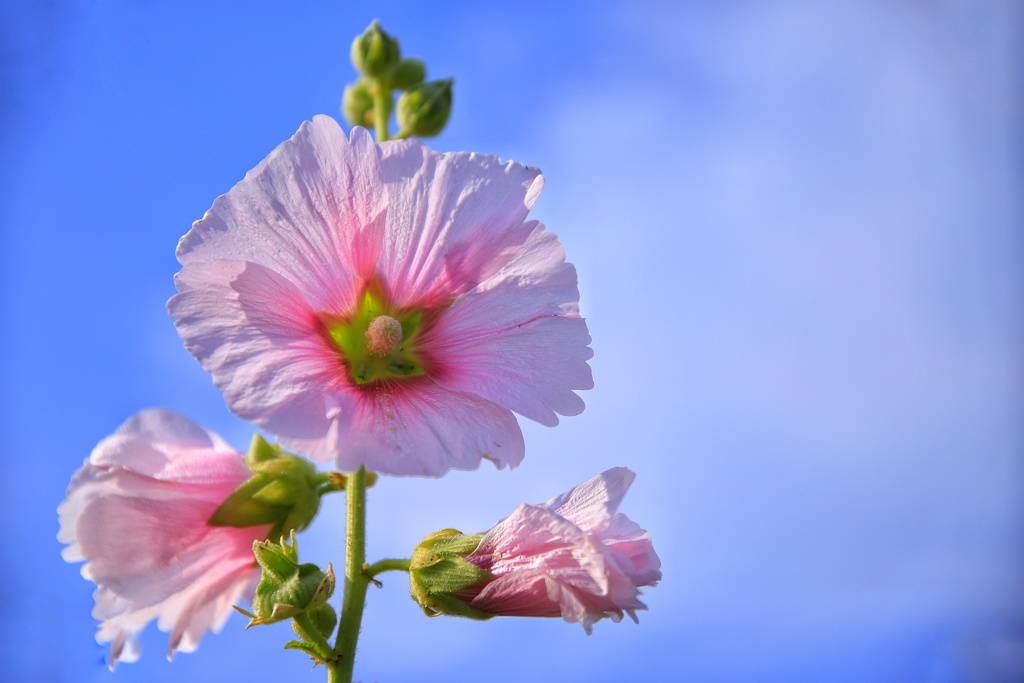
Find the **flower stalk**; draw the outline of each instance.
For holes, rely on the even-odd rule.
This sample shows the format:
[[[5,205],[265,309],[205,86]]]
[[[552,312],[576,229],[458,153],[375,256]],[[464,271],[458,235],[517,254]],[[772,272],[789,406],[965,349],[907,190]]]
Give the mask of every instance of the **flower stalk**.
[[[376,136],[376,140],[378,143],[386,141],[390,139],[389,127],[389,119],[391,114],[392,102],[393,97],[390,91],[385,85],[383,81],[378,80],[375,85],[373,100],[374,123]]]
[[[382,559],[366,567],[365,572],[372,579],[382,573],[389,571],[399,571],[410,572],[410,559]]]
[[[365,537],[367,472],[364,466],[346,479],[346,533],[347,537],[344,590],[342,611],[334,651],[340,655],[340,659],[327,665],[329,683],[351,683],[353,674],[356,648],[365,602],[366,592],[372,577],[365,571]]]

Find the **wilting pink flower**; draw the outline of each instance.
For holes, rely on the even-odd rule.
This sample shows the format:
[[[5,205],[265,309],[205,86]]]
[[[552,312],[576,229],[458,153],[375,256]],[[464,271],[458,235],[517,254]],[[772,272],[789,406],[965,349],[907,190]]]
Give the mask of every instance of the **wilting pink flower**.
[[[524,504],[486,533],[479,546],[464,559],[493,574],[494,578],[455,594],[468,605],[486,614],[511,616],[562,617],[569,622],[580,622],[589,634],[593,623],[606,616],[618,622],[626,612],[636,622],[635,611],[647,608],[638,598],[641,586],[654,586],[661,579],[660,562],[647,532],[616,510],[636,475],[626,468],[613,468],[542,505]]]
[[[178,650],[193,652],[205,631],[218,631],[232,612],[233,603],[251,596],[259,577],[252,550],[253,540],[265,538],[270,526],[242,528],[207,526],[207,520],[228,496],[252,475],[243,458],[215,435],[176,413],[163,410],[146,410],[135,415],[99,444],[73,478],[59,511],[60,523],[59,540],[67,545],[62,554],[67,562],[86,561],[81,574],[96,584],[94,617],[101,621],[97,641],[111,642],[110,667],[119,660],[132,661],[139,655],[133,637],[155,618],[161,630],[170,631],[168,657]]]
[[[287,446],[318,460],[335,459],[340,469],[367,468],[389,474],[441,475],[451,468],[472,469],[485,457],[500,467],[519,464],[524,454],[523,436],[512,411],[549,426],[585,407],[573,390],[591,388],[589,333],[579,314],[576,275],[556,237],[527,217],[544,184],[538,170],[484,155],[434,152],[415,140],[374,143],[367,131],[355,127],[349,140],[334,120],[320,115],[275,150],[208,211],[181,240],[177,254],[183,267],[175,279],[179,292],[168,304],[185,344],[210,373],[234,412],[274,433]]]

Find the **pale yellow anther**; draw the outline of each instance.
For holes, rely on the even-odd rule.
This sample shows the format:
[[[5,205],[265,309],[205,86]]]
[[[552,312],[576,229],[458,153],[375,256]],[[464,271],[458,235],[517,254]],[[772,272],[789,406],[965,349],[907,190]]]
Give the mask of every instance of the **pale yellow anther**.
[[[381,315],[371,321],[365,333],[367,340],[367,348],[370,354],[377,357],[385,357],[393,351],[401,344],[403,336],[402,325],[395,319],[386,315]]]

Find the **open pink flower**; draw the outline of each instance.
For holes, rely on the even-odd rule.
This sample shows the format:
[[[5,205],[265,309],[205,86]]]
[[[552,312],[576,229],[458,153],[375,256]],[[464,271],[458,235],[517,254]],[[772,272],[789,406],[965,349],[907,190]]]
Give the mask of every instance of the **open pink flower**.
[[[478,611],[493,615],[551,617],[562,616],[567,622],[580,622],[589,634],[593,623],[606,616],[618,622],[626,612],[636,622],[635,611],[647,608],[638,598],[641,586],[654,586],[661,579],[660,560],[654,550],[648,533],[616,510],[636,475],[622,467],[609,470],[542,505],[524,504],[486,533],[478,548],[464,559],[493,574],[494,578],[461,591],[454,596]]]
[[[518,465],[524,454],[523,436],[512,411],[549,426],[585,407],[573,390],[592,388],[590,337],[578,310],[576,275],[556,237],[526,217],[544,185],[539,170],[484,155],[434,152],[415,140],[374,143],[367,131],[355,127],[349,140],[334,120],[320,115],[275,150],[226,195],[221,196],[179,244],[178,294],[168,304],[185,344],[210,373],[234,412],[278,435],[280,442],[317,460],[335,459],[340,469],[367,468],[389,474],[441,475],[451,468],[473,469],[484,457],[500,467]]]
[[[260,576],[252,551],[253,540],[264,539],[270,526],[242,528],[207,526],[207,520],[227,497],[252,475],[243,458],[218,437],[180,415],[164,410],[145,410],[130,418],[116,433],[100,442],[74,477],[58,510],[60,521],[59,541],[68,545],[62,553],[67,562],[86,561],[81,574],[96,584],[94,617],[101,621],[97,641],[111,642],[110,667],[119,660],[132,661],[139,655],[133,637],[155,618],[161,630],[170,631],[168,657],[178,650],[193,652],[205,631],[218,631],[231,613],[234,602],[250,598]]]

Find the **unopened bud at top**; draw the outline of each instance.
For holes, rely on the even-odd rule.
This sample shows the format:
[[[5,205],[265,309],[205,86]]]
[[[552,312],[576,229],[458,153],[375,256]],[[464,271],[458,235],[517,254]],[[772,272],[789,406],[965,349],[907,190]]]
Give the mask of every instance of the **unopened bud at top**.
[[[388,75],[392,68],[396,66],[400,59],[400,48],[397,40],[383,31],[378,21],[374,20],[364,33],[359,36],[353,41],[350,54],[352,63],[360,73],[375,78],[382,78]]]
[[[355,83],[345,86],[342,103],[342,112],[346,120],[353,126],[374,127],[374,107],[373,100],[363,80],[361,79]]]
[[[424,81],[426,74],[426,69],[424,64],[421,60],[414,58],[404,58],[399,61],[392,73],[391,80],[391,86],[396,89],[401,90],[407,90],[419,84]]]
[[[440,133],[444,128],[450,116],[452,104],[452,79],[422,83],[403,93],[398,99],[396,114],[400,129],[399,135],[404,136],[431,137]]]

